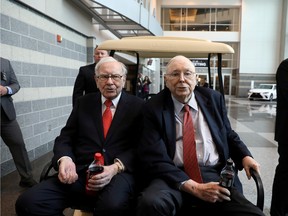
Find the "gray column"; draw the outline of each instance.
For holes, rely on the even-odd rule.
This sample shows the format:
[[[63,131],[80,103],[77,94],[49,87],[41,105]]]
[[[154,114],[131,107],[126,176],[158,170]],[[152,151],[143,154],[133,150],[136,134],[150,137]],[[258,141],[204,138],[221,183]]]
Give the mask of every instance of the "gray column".
[[[288,4],[287,0],[283,0],[282,19],[281,28],[280,45],[280,53],[279,58],[280,56],[280,61],[284,60],[284,59],[288,58],[288,23],[288,18],[287,14],[288,8]]]

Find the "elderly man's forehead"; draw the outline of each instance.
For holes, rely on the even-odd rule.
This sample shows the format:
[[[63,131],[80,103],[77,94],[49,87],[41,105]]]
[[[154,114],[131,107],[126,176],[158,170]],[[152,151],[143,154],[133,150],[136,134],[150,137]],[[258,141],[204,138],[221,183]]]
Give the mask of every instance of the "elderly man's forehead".
[[[172,62],[167,67],[167,71],[177,71],[182,70],[195,72],[195,68],[192,62],[188,61],[174,61]]]
[[[194,66],[191,60],[187,58],[184,56],[175,56],[174,58],[170,59],[170,62],[169,60],[168,65],[179,64],[179,63],[184,64],[182,63],[187,64]]]
[[[105,62],[106,61],[102,62],[99,66],[99,68],[106,67],[121,68],[121,63],[117,61],[107,61]]]

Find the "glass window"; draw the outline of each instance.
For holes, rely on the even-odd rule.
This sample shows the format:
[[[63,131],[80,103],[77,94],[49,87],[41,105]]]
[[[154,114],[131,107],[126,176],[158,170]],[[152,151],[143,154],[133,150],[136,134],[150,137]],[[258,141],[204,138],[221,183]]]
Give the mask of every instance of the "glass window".
[[[161,24],[164,31],[239,31],[239,21],[240,23],[239,14],[239,8],[162,8]]]

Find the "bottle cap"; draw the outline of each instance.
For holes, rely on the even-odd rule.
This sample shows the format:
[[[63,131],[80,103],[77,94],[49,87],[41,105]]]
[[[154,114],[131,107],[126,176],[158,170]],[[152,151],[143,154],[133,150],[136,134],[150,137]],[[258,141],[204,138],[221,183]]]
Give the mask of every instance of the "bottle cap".
[[[98,160],[102,158],[102,154],[98,152],[96,154],[95,152],[94,159],[97,160]]]

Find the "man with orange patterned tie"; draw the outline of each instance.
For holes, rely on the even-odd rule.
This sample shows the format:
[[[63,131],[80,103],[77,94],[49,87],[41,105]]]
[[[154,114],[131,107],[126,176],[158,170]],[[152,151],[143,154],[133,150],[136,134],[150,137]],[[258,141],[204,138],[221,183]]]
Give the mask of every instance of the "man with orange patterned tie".
[[[54,156],[52,160],[54,168],[58,170],[58,176],[53,177],[46,180],[22,194],[18,199],[16,205],[17,216],[63,215],[62,213],[65,208],[73,206],[74,203],[90,204],[94,209],[94,215],[101,216],[130,216],[135,214],[130,212],[133,198],[135,194],[135,180],[133,175],[135,163],[135,150],[139,138],[142,124],[141,119],[140,110],[144,101],[140,98],[126,93],[122,90],[125,85],[127,70],[123,64],[111,57],[107,57],[100,60],[96,66],[95,71],[95,79],[100,92],[85,95],[77,100],[68,120],[65,127],[61,130],[61,134],[56,138],[53,152]],[[97,196],[91,197],[85,194],[86,171],[88,166],[92,161],[95,152],[101,152],[104,156],[105,165],[102,173],[95,175],[88,181],[88,190],[97,191]]]
[[[233,216],[264,215],[260,209],[246,199],[242,194],[242,187],[237,175],[233,187],[229,190],[219,185],[220,171],[225,165],[226,160],[231,157],[234,161],[238,170],[245,169],[247,176],[251,177],[249,169],[252,168],[259,172],[259,164],[252,158],[251,154],[236,132],[232,130],[227,115],[224,97],[218,92],[208,88],[197,86],[197,77],[193,63],[187,58],[183,56],[176,56],[169,61],[164,78],[166,86],[164,90],[151,98],[143,107],[143,135],[140,139],[138,151],[142,166],[141,170],[144,188],[138,197],[137,216],[163,216],[186,215],[218,215]]]

